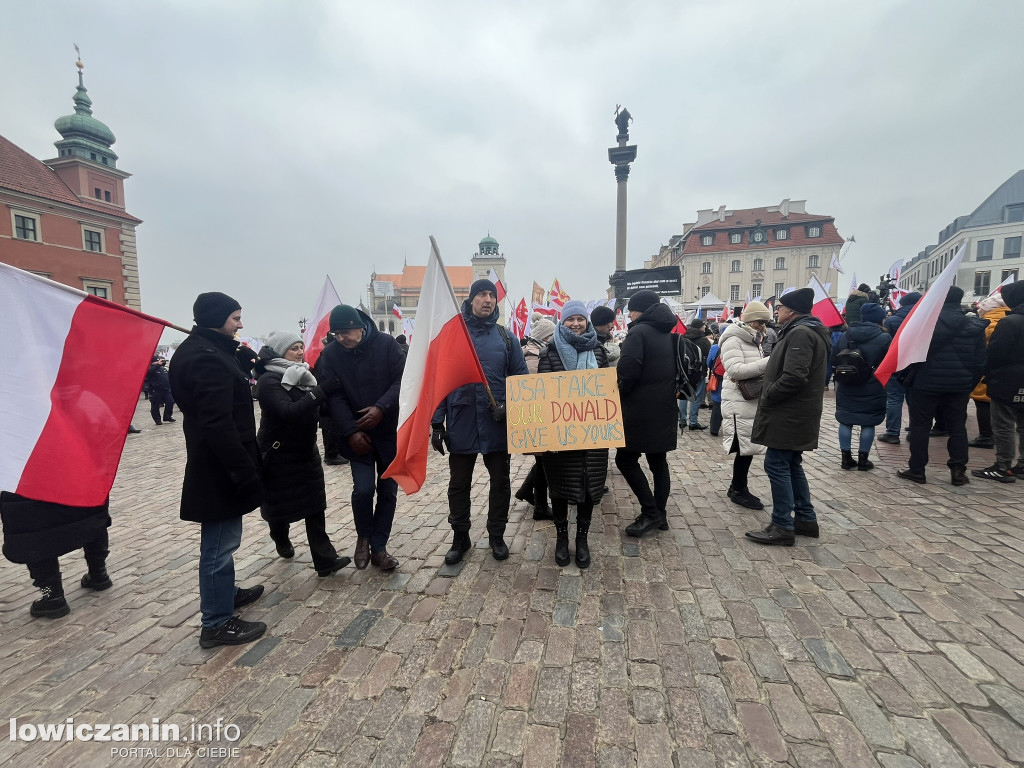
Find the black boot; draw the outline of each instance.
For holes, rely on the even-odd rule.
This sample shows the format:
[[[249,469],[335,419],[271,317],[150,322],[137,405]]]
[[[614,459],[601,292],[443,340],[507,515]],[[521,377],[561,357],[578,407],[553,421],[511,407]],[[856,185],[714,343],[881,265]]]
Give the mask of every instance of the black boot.
[[[869,452],[859,452],[858,455],[857,470],[866,471],[874,468],[874,464],[868,460]]]
[[[851,450],[841,450],[842,458],[841,469],[848,470],[856,468],[859,464],[853,458]]]
[[[653,511],[643,511],[636,519],[633,523],[626,527],[625,533],[632,537],[641,537],[652,531],[658,530],[662,530],[662,526],[666,524],[666,516],[655,510]]]
[[[463,558],[465,552],[469,550],[472,546],[468,531],[463,532],[455,531],[454,535],[452,548],[445,554],[445,562],[450,565],[454,565],[460,562]]]
[[[556,532],[555,561],[558,566],[565,566],[569,564],[570,558],[568,540],[568,524],[567,520],[556,520],[555,523]]]
[[[575,561],[578,568],[585,569],[590,566],[591,560],[588,539],[589,528],[591,523],[592,511],[581,513],[578,507],[577,512],[577,523],[575,539]]]
[[[966,475],[966,467],[962,465],[950,466],[950,468],[952,485],[957,486],[962,486],[970,483],[969,479]]]
[[[83,576],[80,583],[83,588],[91,589],[97,591],[104,591],[112,586],[112,581],[104,568],[94,571],[91,568],[88,573]]]
[[[64,595],[59,577],[56,583],[51,583],[41,587],[41,597],[32,603],[30,607],[30,616],[54,619],[68,615],[70,610]]]

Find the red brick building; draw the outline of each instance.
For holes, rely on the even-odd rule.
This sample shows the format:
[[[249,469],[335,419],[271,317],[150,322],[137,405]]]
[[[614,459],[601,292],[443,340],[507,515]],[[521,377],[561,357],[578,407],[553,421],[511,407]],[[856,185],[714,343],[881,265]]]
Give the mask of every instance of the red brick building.
[[[79,61],[79,84],[73,98],[76,113],[59,118],[54,124],[61,137],[55,144],[59,156],[42,162],[0,135],[0,261],[134,308],[141,308],[135,229],[142,221],[125,211],[124,180],[131,175],[116,167],[117,155],[110,149],[116,138],[107,126],[92,116],[91,102],[83,82]]]

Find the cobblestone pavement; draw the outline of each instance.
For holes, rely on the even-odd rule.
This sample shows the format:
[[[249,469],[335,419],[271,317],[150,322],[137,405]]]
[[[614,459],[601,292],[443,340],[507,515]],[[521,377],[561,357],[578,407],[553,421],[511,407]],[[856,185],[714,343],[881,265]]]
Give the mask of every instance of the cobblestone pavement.
[[[154,427],[142,402],[135,422],[144,434],[129,437],[112,497],[111,590],[92,594],[77,586],[85,564],[77,553],[61,558],[72,615],[58,621],[32,620],[27,608],[34,595],[25,568],[4,562],[0,572],[0,713],[27,724],[173,723],[187,739],[194,725],[232,724],[237,730],[186,742],[57,742],[0,740],[0,764],[22,766],[180,765],[281,766],[741,766],[999,766],[1024,762],[1024,486],[973,479],[969,487],[952,488],[936,438],[927,486],[896,479],[907,446],[880,445],[874,472],[840,471],[834,421],[826,414],[820,450],[804,455],[823,535],[788,548],[763,548],[744,540],[743,531],[764,525],[768,513],[747,511],[727,501],[731,461],[707,432],[687,432],[670,458],[674,490],[669,506],[671,530],[636,542],[621,532],[638,511],[622,478],[613,468],[591,537],[595,563],[588,571],[554,566],[552,524],[534,522],[524,502],[513,506],[508,533],[513,556],[500,564],[491,557],[479,517],[472,532],[478,544],[459,568],[445,568],[442,556],[449,546],[444,459],[431,458],[429,483],[413,498],[401,498],[391,549],[403,564],[395,574],[349,568],[322,580],[311,568],[303,532],[295,531],[296,559],[279,560],[258,514],[249,515],[236,561],[240,584],[264,583],[268,592],[242,614],[269,623],[268,635],[253,645],[200,650],[197,584],[198,526],[178,521],[177,507],[185,452],[179,424]],[[328,467],[329,529],[340,551],[351,553],[355,538],[347,500],[351,486],[348,467]],[[759,461],[754,463],[751,488],[766,501],[771,496]],[[529,460],[513,459],[513,484],[525,477]],[[992,451],[974,450],[972,468],[992,463]],[[476,510],[485,506],[484,475],[479,466]],[[207,747],[236,747],[235,756],[200,753]]]

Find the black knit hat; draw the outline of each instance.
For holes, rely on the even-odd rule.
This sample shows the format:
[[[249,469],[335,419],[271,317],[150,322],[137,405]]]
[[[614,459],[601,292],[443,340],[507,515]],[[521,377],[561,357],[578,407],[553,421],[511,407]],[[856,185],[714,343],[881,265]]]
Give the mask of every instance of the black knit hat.
[[[660,297],[654,290],[645,289],[637,292],[629,299],[627,311],[634,312],[632,311],[643,312],[660,302]]]
[[[471,302],[476,295],[484,291],[489,291],[497,297],[497,289],[494,283],[488,279],[484,278],[475,281],[471,286],[469,294],[469,301]]]
[[[228,318],[232,313],[241,309],[241,305],[233,298],[223,293],[217,292],[209,292],[198,295],[193,307],[193,317],[197,326],[205,328],[213,328],[218,329],[224,326]]]
[[[1024,282],[1018,280],[1003,287],[1000,293],[1007,307],[1012,309],[1024,302]]]
[[[962,302],[964,295],[963,289],[955,285],[950,287],[944,300],[944,304],[955,304],[959,306]]]
[[[780,304],[800,314],[810,314],[813,306],[814,292],[813,288],[802,288],[785,294],[778,299]]]
[[[341,304],[335,307],[330,314],[330,332],[335,333],[346,330],[361,329],[365,329],[365,323],[358,311],[353,307]]]
[[[591,311],[590,320],[595,327],[615,322],[615,312],[607,306],[597,306]]]

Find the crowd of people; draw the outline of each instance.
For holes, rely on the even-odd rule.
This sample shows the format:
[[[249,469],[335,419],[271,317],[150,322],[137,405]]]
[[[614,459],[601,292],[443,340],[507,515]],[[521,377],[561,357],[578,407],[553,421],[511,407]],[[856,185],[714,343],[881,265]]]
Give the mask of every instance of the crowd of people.
[[[739,318],[719,328],[695,318],[685,332],[700,351],[706,374],[688,400],[677,400],[678,366],[677,317],[653,290],[638,291],[628,300],[629,331],[619,343],[613,335],[614,312],[569,300],[555,321],[538,318],[522,344],[499,322],[498,292],[492,281],[474,281],[461,311],[488,384],[467,384],[448,394],[431,418],[430,445],[448,460],[448,502],[452,541],[444,562],[455,566],[472,547],[472,475],[479,454],[489,477],[485,525],[491,556],[500,561],[510,557],[505,535],[512,495],[503,395],[509,375],[614,368],[620,396],[625,446],[615,449],[614,462],[636,499],[638,513],[624,533],[637,538],[669,529],[666,507],[672,492],[667,456],[685,431],[706,429],[697,419],[702,406],[711,406],[710,432],[733,459],[728,498],[742,507],[762,511],[766,504],[749,490],[753,459],[760,455],[771,489],[771,516],[764,528],[745,533],[758,544],[792,546],[798,536],[819,537],[819,526],[803,465],[803,452],[817,448],[828,383],[834,382],[841,470],[873,470],[870,455],[877,425],[887,424],[878,442],[899,444],[905,398],[909,413],[910,464],[896,475],[925,484],[931,435],[946,434],[951,483],[967,484],[968,447],[995,449],[995,463],[971,475],[1006,483],[1024,476],[1024,283],[1013,283],[979,304],[977,315],[961,310],[962,289],[950,288],[937,321],[927,359],[895,374],[884,387],[873,374],[920,295],[907,294],[890,317],[865,285],[848,299],[844,325],[828,328],[812,314],[813,290],[797,289],[779,297],[775,313],[761,301],[749,301]],[[236,585],[233,555],[241,543],[243,517],[259,507],[279,558],[295,557],[289,526],[302,521],[315,572],[325,579],[351,564],[390,573],[400,564],[388,549],[397,503],[397,483],[383,476],[396,455],[399,394],[407,350],[358,309],[341,304],[330,313],[330,334],[313,370],[306,364],[301,336],[289,331],[272,332],[258,354],[238,346],[242,307],[223,293],[203,293],[192,306],[195,325],[168,367],[155,358],[146,379],[155,424],[171,421],[175,403],[181,411],[187,456],[179,516],[200,525],[199,569],[200,645],[205,648],[251,642],[266,633],[266,624],[242,620],[237,609],[258,600],[265,588]],[[108,506],[76,510],[3,493],[4,556],[27,567],[42,596],[31,605],[32,616],[55,618],[68,614],[57,557],[83,548],[88,568],[81,586],[102,591],[113,585],[106,571]],[[556,565],[590,567],[589,531],[595,509],[608,490],[609,449],[548,451],[527,458],[532,467],[515,496],[533,506],[535,519],[554,523]],[[351,507],[357,539],[352,558],[339,555],[327,532],[325,477],[316,435],[322,429],[326,464],[348,464],[352,477]],[[981,434],[969,443],[966,432],[967,405],[975,400]],[[575,537],[570,553],[570,506],[575,507]],[[853,449],[854,427],[859,427],[856,458]],[[253,394],[261,406],[256,426]]]

